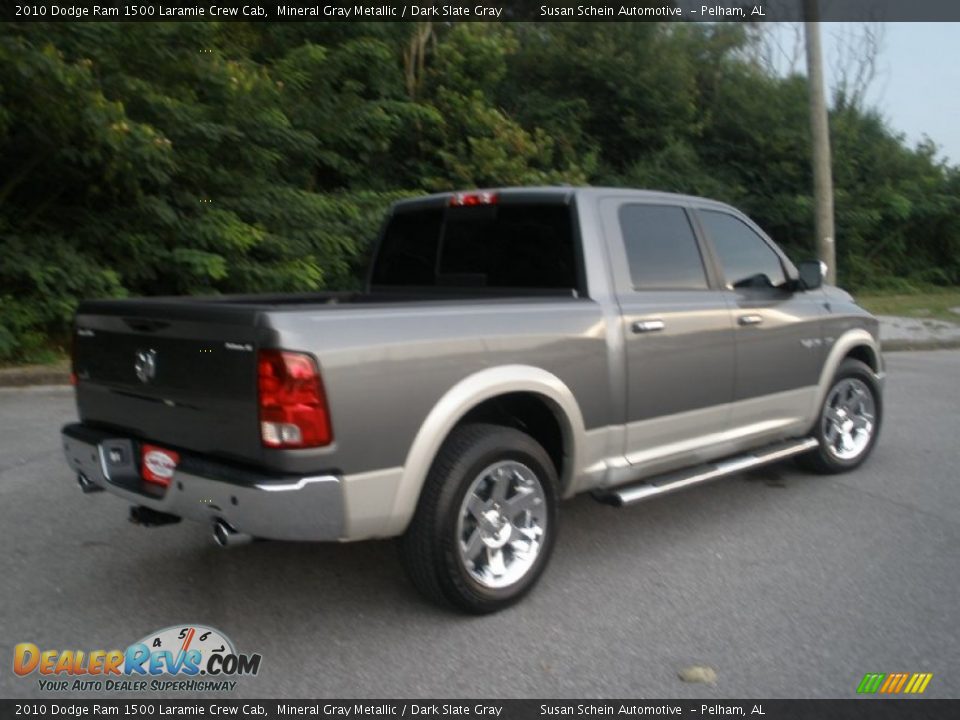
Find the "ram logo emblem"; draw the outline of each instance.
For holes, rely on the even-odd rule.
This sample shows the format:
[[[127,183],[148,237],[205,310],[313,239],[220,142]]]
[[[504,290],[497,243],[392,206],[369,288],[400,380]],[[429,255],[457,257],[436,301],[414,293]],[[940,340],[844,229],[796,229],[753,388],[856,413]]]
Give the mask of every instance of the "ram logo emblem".
[[[143,383],[149,383],[155,378],[156,372],[156,351],[152,349],[147,350],[138,350],[136,353],[134,367],[137,378]]]

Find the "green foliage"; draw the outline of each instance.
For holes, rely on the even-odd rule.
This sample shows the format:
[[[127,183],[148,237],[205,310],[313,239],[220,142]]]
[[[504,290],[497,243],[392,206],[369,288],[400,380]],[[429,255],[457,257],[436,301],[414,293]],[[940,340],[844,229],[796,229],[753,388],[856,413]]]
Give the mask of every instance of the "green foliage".
[[[710,196],[741,205],[796,257],[812,256],[812,205],[805,79],[773,77],[744,58],[751,37],[735,24],[237,23],[8,23],[0,27],[0,361],[35,360],[64,343],[78,299],[129,295],[274,291],[359,287],[366,258],[386,208],[397,198],[426,191],[521,184],[586,183],[655,188]],[[877,115],[839,97],[832,118],[840,281],[852,287],[901,288],[960,283],[960,171],[938,161],[931,143],[910,149]]]

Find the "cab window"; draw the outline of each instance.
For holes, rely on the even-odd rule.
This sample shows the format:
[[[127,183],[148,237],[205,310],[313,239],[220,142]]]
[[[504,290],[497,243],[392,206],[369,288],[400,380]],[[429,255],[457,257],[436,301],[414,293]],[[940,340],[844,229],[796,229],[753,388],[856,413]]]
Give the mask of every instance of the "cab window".
[[[740,219],[727,213],[701,210],[700,214],[704,227],[711,238],[722,267],[727,283],[734,288],[774,288],[783,286],[787,281],[780,258],[764,239]]]
[[[681,207],[646,204],[628,204],[621,207],[619,214],[620,227],[625,246],[633,287],[638,290],[667,289],[704,289],[708,287],[705,269],[696,238],[685,210]]]

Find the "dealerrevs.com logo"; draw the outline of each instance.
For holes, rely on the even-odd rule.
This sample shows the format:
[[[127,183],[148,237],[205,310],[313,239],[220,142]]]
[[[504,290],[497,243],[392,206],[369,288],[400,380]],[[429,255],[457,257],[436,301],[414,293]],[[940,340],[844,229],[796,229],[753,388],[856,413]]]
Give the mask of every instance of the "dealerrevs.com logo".
[[[238,677],[258,675],[262,655],[237,653],[232,642],[221,632],[213,628],[195,624],[169,627],[150,634],[122,650],[75,650],[41,649],[34,643],[20,643],[15,646],[13,668],[16,676],[27,677],[36,674],[39,688],[46,691],[141,692],[146,690],[159,691],[229,691],[235,689]]]

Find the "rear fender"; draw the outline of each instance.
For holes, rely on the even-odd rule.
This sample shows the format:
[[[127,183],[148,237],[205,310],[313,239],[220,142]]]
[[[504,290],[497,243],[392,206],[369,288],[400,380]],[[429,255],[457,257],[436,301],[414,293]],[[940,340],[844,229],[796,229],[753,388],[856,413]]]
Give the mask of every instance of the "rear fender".
[[[556,376],[540,368],[523,365],[507,365],[483,370],[465,378],[446,393],[431,410],[416,436],[406,458],[395,496],[389,527],[384,535],[398,535],[404,532],[414,514],[421,490],[429,470],[443,443],[451,431],[470,410],[486,400],[509,393],[528,392],[543,396],[553,407],[563,430],[566,460],[560,486],[569,492],[573,485],[571,481],[576,472],[584,441],[584,423],[580,409],[570,389]]]

